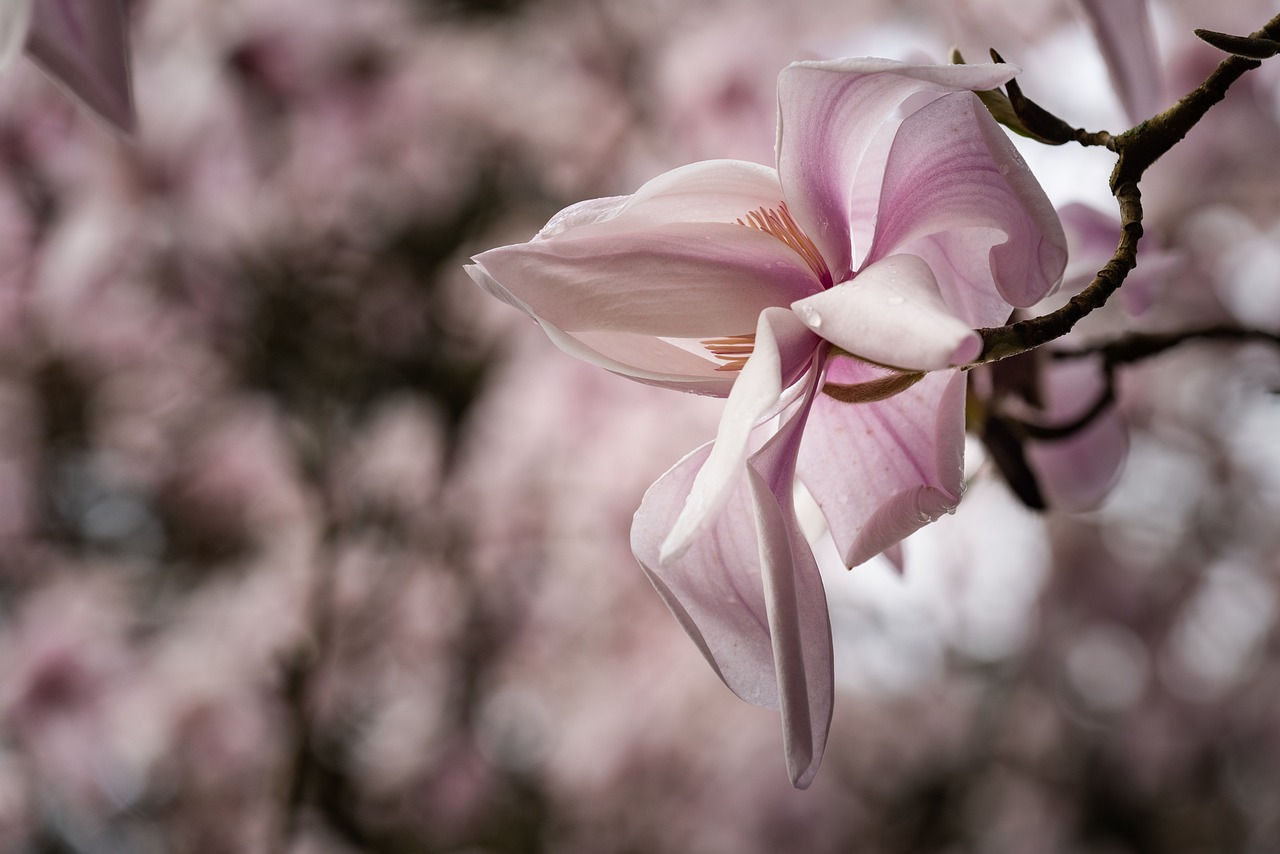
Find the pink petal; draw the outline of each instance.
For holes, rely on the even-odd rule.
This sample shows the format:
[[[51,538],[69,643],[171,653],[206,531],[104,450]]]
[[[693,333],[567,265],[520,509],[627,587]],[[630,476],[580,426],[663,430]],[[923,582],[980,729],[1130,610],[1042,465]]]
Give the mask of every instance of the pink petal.
[[[121,0],[39,0],[34,6],[27,51],[51,76],[62,83],[94,111],[124,132],[133,132],[136,123],[130,78],[126,27]]]
[[[794,303],[792,307],[810,329],[847,351],[866,360],[910,370],[935,370],[969,362],[978,356],[982,347],[981,338],[964,322],[956,318],[944,302],[928,264],[914,255],[894,255],[877,261],[851,280]]]
[[[535,241],[570,236],[579,237],[622,236],[667,225],[686,223],[735,223],[758,208],[776,209],[784,199],[775,169],[755,163],[723,159],[693,163],[663,173],[645,183],[634,194],[578,202],[556,214],[536,236]]]
[[[768,708],[778,708],[778,689],[762,583],[750,490],[745,477],[738,478],[720,512],[681,556],[660,564],[659,551],[713,445],[709,442],[681,460],[648,489],[634,518],[631,534],[631,548],[660,595],[718,675],[734,693],[747,702]]]
[[[732,223],[761,207],[776,208],[784,199],[776,170],[767,166],[738,160],[712,160],[682,166],[655,177],[639,188],[619,211],[613,225],[630,229],[676,222],[715,222]]]
[[[1099,504],[1118,480],[1128,453],[1129,435],[1124,420],[1113,405],[1084,428],[1065,439],[1051,441],[1028,441],[1025,446],[1026,457],[1049,506],[1061,510],[1078,511],[1091,509]],[[1104,388],[1104,380],[1099,366],[1094,360],[1072,360],[1053,362],[1045,373],[1043,391],[1048,413],[1038,422],[1051,426],[1068,424],[1085,413],[1098,399]]]
[[[875,240],[868,261],[903,252],[918,254],[931,264],[946,304],[972,327],[1003,323],[1010,306],[1032,306],[1059,283],[1066,261],[1065,238],[1054,209],[1016,151],[975,95],[957,92],[940,98],[904,120],[896,137],[886,167]]]
[[[1079,0],[1102,54],[1114,87],[1130,121],[1135,123],[1152,116],[1164,107],[1159,65],[1154,46],[1154,37],[1145,0]]]
[[[893,397],[870,403],[844,403],[822,393],[815,400],[799,456],[799,477],[821,506],[834,540],[847,566],[854,566],[883,551],[932,520],[955,507],[963,490],[963,464],[965,376],[959,372],[934,372]],[[843,356],[829,361],[826,382],[851,385],[879,379],[887,370]]]
[[[748,454],[752,431],[765,420],[777,414],[787,403],[784,393],[795,376],[796,368],[810,362],[819,342],[790,310],[774,308],[761,312],[755,335],[754,351],[743,367],[728,397],[713,447],[706,462],[699,471],[682,508],[662,546],[660,557],[665,562],[678,555],[690,546],[700,528],[719,511],[727,499],[732,484],[739,478]],[[793,387],[793,393],[809,391],[816,378],[816,369],[812,369],[808,388],[802,384]]]
[[[477,265],[467,265],[463,268],[473,280],[491,295],[519,309],[534,318],[554,344],[568,354],[594,365],[643,383],[700,394],[723,397],[730,393],[736,374],[716,370],[716,364],[686,349],[652,336],[615,332],[569,334],[542,320]]]
[[[4,69],[22,49],[27,37],[32,9],[30,0],[5,0],[0,6],[0,70]]]
[[[803,788],[812,781],[824,750],[833,704],[833,667],[829,617],[818,567],[796,521],[791,495],[796,453],[813,390],[789,412],[782,426],[738,473],[719,512],[681,555],[662,562],[657,558],[661,542],[710,455],[710,446],[703,446],[674,467],[647,491],[632,527],[632,548],[653,584],[719,676],[738,696],[752,704],[781,709],[785,752],[793,784]]]
[[[530,243],[499,248],[478,256],[468,272],[485,290],[536,318],[556,344],[574,355],[644,382],[717,395],[727,394],[734,375],[702,342],[751,334],[763,308],[786,305],[822,287],[808,263],[782,240],[736,221],[761,208],[776,210],[781,206],[781,190],[774,170],[757,164],[723,160],[693,164],[656,177],[631,196],[592,200],[560,211]]]
[[[679,223],[618,235],[579,237],[575,234],[490,250],[474,258],[477,265],[540,318],[566,331],[624,331],[656,336],[701,339],[751,333],[763,308],[789,304],[820,289],[818,282],[801,257],[772,236],[740,225],[716,223]]]
[[[804,259],[774,237],[734,223],[673,224],[617,236],[577,237],[576,233],[488,251],[476,257],[471,275],[487,289],[530,314],[542,324],[574,339],[578,347],[599,353],[611,369],[646,380],[681,372],[666,384],[723,385],[725,363],[698,342],[752,334],[761,310],[786,305],[821,288]],[[656,339],[679,339],[698,360],[693,362],[670,346],[675,342]]]
[[[886,150],[904,116],[932,97],[962,89],[991,89],[1009,80],[1018,70],[1008,65],[920,66],[879,59],[850,59],[827,62],[793,63],[779,74],[778,170],[788,204],[797,221],[821,251],[836,282],[849,278],[856,258],[854,242],[871,237],[866,227],[874,221]]]
[[[785,755],[792,782],[797,788],[807,788],[816,774],[824,752],[834,703],[834,681],[832,640],[826,596],[817,562],[800,528],[794,507],[793,486],[802,430],[815,392],[811,389],[799,412],[749,461],[749,474],[760,541],[760,556],[782,717]]]

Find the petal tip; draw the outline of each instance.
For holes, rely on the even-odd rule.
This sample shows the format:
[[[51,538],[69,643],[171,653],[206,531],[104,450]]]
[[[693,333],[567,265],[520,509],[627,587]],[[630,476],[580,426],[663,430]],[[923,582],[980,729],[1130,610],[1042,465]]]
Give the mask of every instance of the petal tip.
[[[974,361],[980,356],[983,348],[983,340],[979,334],[971,331],[954,349],[950,357],[949,366],[958,367]]]

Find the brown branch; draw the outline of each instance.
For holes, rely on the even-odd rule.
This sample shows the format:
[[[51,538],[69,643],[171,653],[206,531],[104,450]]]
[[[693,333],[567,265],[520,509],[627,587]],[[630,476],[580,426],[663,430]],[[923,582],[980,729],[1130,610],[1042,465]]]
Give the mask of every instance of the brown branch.
[[[1253,342],[1269,343],[1280,348],[1280,334],[1268,331],[1225,325],[1217,325],[1203,328],[1161,333],[1132,333],[1103,343],[1088,345],[1069,350],[1053,351],[1051,357],[1060,360],[1076,359],[1097,356],[1101,357],[1107,370],[1123,365],[1132,364],[1160,354],[1184,343],[1200,341]]]
[[[1230,86],[1244,74],[1260,65],[1259,60],[1233,55],[1224,59],[1202,84],[1160,114],[1117,136],[1110,138],[1108,147],[1117,153],[1117,161],[1109,182],[1120,209],[1122,234],[1112,258],[1087,287],[1060,309],[1038,317],[998,327],[978,330],[984,341],[983,353],[973,364],[984,364],[1022,353],[1065,335],[1082,318],[1103,305],[1122,284],[1137,262],[1137,248],[1143,233],[1140,181],[1146,170],[1184,137],[1204,116],[1208,110],[1223,99]],[[1280,38],[1280,14],[1248,38],[1274,40]]]

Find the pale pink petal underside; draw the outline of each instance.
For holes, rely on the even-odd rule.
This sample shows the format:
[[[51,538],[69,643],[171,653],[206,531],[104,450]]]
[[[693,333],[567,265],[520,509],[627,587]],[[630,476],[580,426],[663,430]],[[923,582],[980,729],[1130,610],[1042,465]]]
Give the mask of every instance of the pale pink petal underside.
[[[477,255],[474,262],[536,316],[566,331],[622,331],[656,336],[701,339],[752,333],[759,313],[769,306],[784,306],[819,289],[820,285],[803,259],[771,235],[743,226],[723,223],[673,223],[616,235],[580,236],[581,229],[553,239],[502,247]]]
[[[39,0],[34,6],[27,51],[46,71],[101,116],[127,134],[134,130],[136,122],[130,77],[126,22],[121,0]]]
[[[847,351],[866,360],[907,369],[928,371],[966,363],[977,357],[982,347],[981,338],[964,322],[955,317],[941,297],[930,267],[915,255],[896,255],[881,259],[849,281],[799,301],[791,306],[810,329]]]
[[[681,391],[720,397],[728,396],[736,374],[718,370],[720,363],[653,336],[618,332],[582,332],[571,334],[538,317],[520,300],[507,290],[477,264],[463,267],[469,276],[486,292],[533,317],[554,344],[568,354],[589,363],[640,382]]]
[[[900,393],[880,401],[848,404],[821,393],[813,405],[799,457],[799,476],[821,507],[833,538],[847,566],[852,567],[881,552],[955,506],[963,490],[963,463],[965,376],[959,371],[933,372]],[[882,378],[887,370],[841,356],[829,362],[828,383],[854,385]]]

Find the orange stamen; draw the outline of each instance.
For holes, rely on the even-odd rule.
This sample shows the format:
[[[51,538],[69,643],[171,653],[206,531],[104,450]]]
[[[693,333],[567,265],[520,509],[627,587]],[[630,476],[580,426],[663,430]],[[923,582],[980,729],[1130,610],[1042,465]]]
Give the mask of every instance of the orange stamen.
[[[785,202],[781,202],[776,209],[759,208],[749,213],[744,221],[742,217],[736,220],[738,224],[769,234],[782,242],[801,257],[826,288],[832,286],[832,277],[825,262],[813,241],[806,235],[790,213]]]
[[[717,367],[716,371],[738,371],[742,368],[753,351],[755,333],[750,333],[721,338],[705,340],[700,343],[716,358],[726,363]]]

